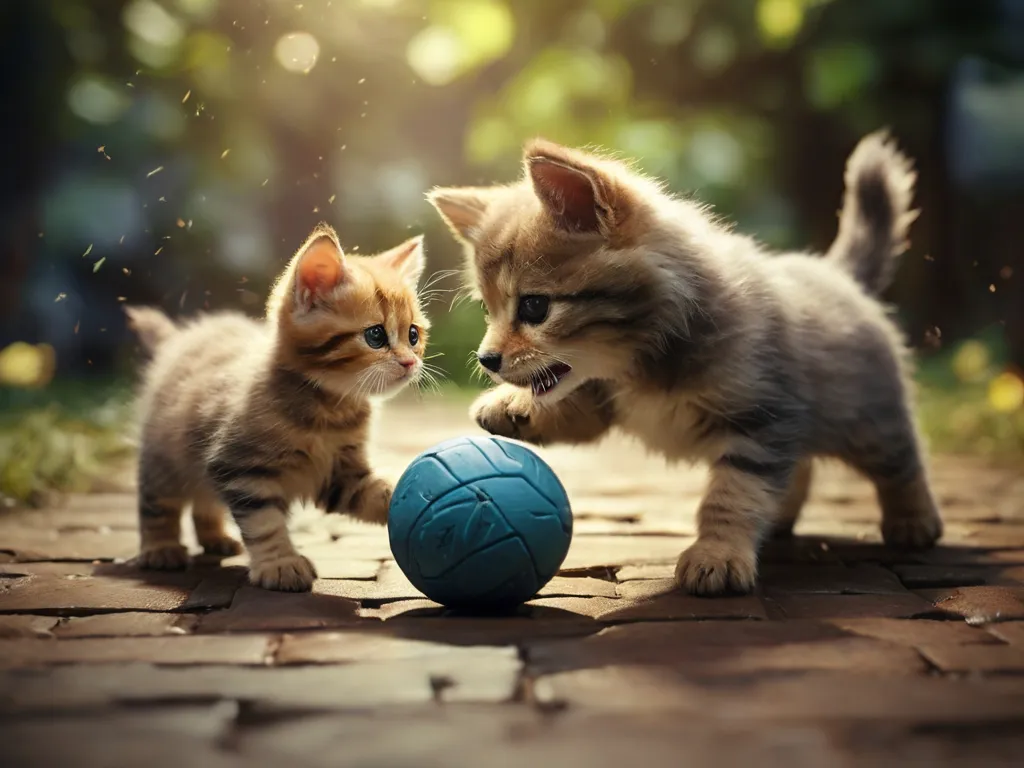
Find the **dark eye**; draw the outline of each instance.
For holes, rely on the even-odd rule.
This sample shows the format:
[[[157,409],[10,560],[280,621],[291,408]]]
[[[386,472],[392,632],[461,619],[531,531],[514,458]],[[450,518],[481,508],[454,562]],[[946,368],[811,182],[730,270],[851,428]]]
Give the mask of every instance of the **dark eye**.
[[[375,325],[365,330],[364,335],[367,344],[374,349],[380,349],[388,344],[388,337],[387,332],[383,325]]]
[[[418,329],[414,326],[411,326],[409,330],[409,341],[410,345],[415,346],[418,344],[420,336]]]
[[[518,320],[524,323],[536,325],[542,323],[546,318],[548,314],[550,301],[548,297],[535,295],[521,297],[519,303],[517,313]]]

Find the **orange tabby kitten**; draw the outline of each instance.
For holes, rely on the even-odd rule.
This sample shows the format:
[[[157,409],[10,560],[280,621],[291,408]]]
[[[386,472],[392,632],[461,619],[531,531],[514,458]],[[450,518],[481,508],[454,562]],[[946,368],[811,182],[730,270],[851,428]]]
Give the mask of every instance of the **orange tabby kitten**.
[[[153,308],[128,308],[129,322],[153,357],[148,367],[141,396],[142,430],[138,481],[141,551],[134,562],[145,569],[185,568],[190,557],[180,541],[181,510],[190,503],[198,540],[207,553],[231,555],[242,548],[224,529],[225,512],[230,509],[249,552],[251,583],[270,589],[297,591],[310,590],[316,575],[313,565],[293,548],[286,527],[288,507],[294,500],[311,500],[330,512],[342,512],[384,525],[393,488],[370,470],[366,454],[372,397],[391,394],[421,376],[428,327],[415,290],[425,262],[419,236],[374,257],[344,257],[333,229],[323,226],[314,231],[279,278],[268,301],[266,322],[231,313],[209,315],[178,325]]]

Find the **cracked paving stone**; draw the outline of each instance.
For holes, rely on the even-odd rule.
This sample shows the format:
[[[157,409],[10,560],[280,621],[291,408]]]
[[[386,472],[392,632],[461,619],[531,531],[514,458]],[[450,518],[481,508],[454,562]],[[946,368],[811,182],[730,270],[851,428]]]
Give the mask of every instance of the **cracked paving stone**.
[[[848,632],[912,647],[927,645],[992,644],[997,641],[982,629],[968,625],[964,622],[920,619],[856,618],[831,620],[830,623]]]
[[[942,612],[962,617],[970,624],[981,624],[1024,619],[1024,588],[995,586],[969,586],[950,590],[920,590],[916,593],[933,603],[934,607]]]
[[[781,610],[787,619],[799,619],[863,618],[868,617],[905,618],[933,615],[937,613],[933,605],[918,595],[908,592],[901,594],[831,595],[797,594],[766,590],[766,598]]]
[[[59,638],[110,637],[135,637],[189,634],[199,622],[199,616],[192,614],[169,613],[127,612],[125,613],[111,613],[92,616],[63,619],[52,633]]]
[[[987,631],[997,638],[1012,645],[1024,648],[1024,621],[1012,621],[993,624],[986,627]]]
[[[59,621],[57,617],[30,615],[0,615],[0,639],[25,638],[50,638],[54,636],[52,631],[57,625]]]
[[[566,570],[633,565],[676,559],[683,550],[693,543],[695,537],[671,536],[617,536],[595,535],[574,537],[567,556],[561,567]]]
[[[761,621],[710,620],[619,624],[603,629],[598,633],[580,639],[562,640],[538,640],[526,643],[532,668],[548,671],[613,664],[676,665],[717,656],[726,659],[737,657],[740,652],[754,648],[793,646],[818,646],[825,648],[834,643],[859,639],[827,623],[797,620],[781,622]]]
[[[448,643],[423,641],[395,636],[379,631],[313,632],[284,635],[274,657],[274,663],[282,665],[295,664],[327,664],[375,661],[382,662],[398,659],[412,659],[461,651],[460,645]]]
[[[205,705],[164,706],[130,711],[123,709],[54,714],[44,717],[24,717],[8,716],[0,728],[0,743],[4,743],[5,763],[30,768],[45,768],[58,765],[102,768],[113,765],[145,765],[149,768],[175,768],[180,765],[184,754],[192,764],[212,768],[242,768],[253,764],[252,760],[222,749],[219,743],[223,735],[231,731],[238,706],[233,702],[219,702]],[[293,762],[269,746],[262,754],[263,759],[277,759],[279,765]]]
[[[513,699],[522,664],[513,648],[463,648],[461,652],[377,662],[275,667],[210,665],[198,670],[180,666],[159,666],[144,663],[71,665],[0,671],[0,690],[7,692],[0,700],[0,713],[52,712],[56,709],[104,706],[111,704],[190,702],[235,699],[274,707],[325,708],[351,710],[388,705],[431,704],[439,700],[502,703]],[[52,646],[92,642],[82,641],[23,641]],[[246,639],[178,637],[174,641]],[[445,683],[439,692],[439,680]]]
[[[893,570],[904,586],[911,589],[928,588],[936,588],[983,585],[988,583],[990,568],[965,566],[925,564],[903,564],[893,566]]]
[[[0,668],[33,667],[51,665],[147,662],[163,665],[223,664],[262,665],[267,661],[268,637],[259,635],[238,635],[234,636],[189,636],[165,637],[97,638],[54,640],[22,639],[0,640]]]
[[[201,617],[197,631],[204,633],[262,631],[332,628],[357,624],[359,620],[359,602],[323,593],[321,589],[330,589],[331,581],[322,581],[315,582],[313,591],[308,593],[290,593],[267,590],[247,585],[238,588],[231,604],[227,609],[212,612]]]
[[[105,560],[126,559],[136,555],[138,546],[138,531],[114,529],[59,531],[48,529],[22,528],[4,532],[5,543],[0,548],[13,554],[13,559],[17,562],[64,560]]]
[[[1017,673],[1024,672],[1024,649],[1015,646],[994,644],[995,645],[929,645],[919,648],[920,653],[937,667],[945,672],[982,673]]]
[[[65,576],[43,575],[11,580],[10,590],[0,595],[0,613],[66,613],[84,611],[171,611],[181,609],[187,604],[191,593],[202,580],[202,576],[195,571],[173,572],[144,572],[127,570],[123,576],[72,574]]]
[[[673,579],[625,581],[618,585],[618,594],[627,603],[603,613],[598,617],[604,622],[649,620],[742,619],[768,619],[765,608],[759,597],[752,595],[712,598],[695,597],[679,591]]]
[[[907,594],[907,589],[892,571],[872,563],[859,563],[852,566],[819,563],[807,565],[777,565],[768,564],[763,567],[760,576],[761,586],[767,590],[778,590],[791,593],[816,594],[866,594],[870,595]]]

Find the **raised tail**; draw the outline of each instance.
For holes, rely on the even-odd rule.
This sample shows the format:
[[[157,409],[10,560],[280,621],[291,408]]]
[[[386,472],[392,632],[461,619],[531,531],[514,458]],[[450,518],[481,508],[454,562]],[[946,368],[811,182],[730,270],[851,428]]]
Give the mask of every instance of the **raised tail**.
[[[127,316],[129,327],[135,332],[146,351],[151,355],[168,338],[178,332],[178,326],[166,315],[158,309],[147,307],[126,306],[124,310]]]
[[[849,158],[845,174],[846,189],[837,236],[826,257],[850,274],[872,295],[878,295],[887,288],[893,278],[899,257],[908,247],[908,231],[918,212],[911,209],[916,178],[911,161],[899,151],[885,131],[870,134],[862,139]]]

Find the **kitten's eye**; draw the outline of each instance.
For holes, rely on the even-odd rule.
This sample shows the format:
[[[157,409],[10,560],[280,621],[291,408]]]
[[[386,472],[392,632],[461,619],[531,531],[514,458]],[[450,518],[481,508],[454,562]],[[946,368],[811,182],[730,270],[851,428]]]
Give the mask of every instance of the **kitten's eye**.
[[[388,344],[388,337],[387,332],[383,325],[375,325],[365,330],[364,337],[367,344],[374,349],[380,349]]]
[[[420,336],[418,330],[416,326],[410,326],[409,333],[409,342],[411,346],[415,346],[418,344]]]
[[[544,322],[548,314],[550,302],[548,297],[536,295],[522,296],[519,301],[517,313],[518,320],[524,323],[535,325]]]

